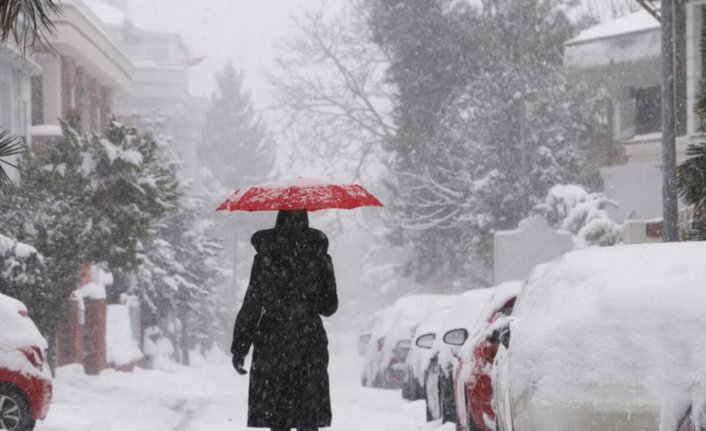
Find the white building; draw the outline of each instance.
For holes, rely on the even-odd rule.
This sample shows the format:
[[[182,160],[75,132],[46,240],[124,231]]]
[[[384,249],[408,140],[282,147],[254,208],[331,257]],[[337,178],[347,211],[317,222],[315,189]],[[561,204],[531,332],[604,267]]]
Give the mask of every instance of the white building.
[[[60,118],[66,118],[71,111],[77,111],[81,113],[84,128],[88,131],[99,131],[105,126],[111,113],[114,98],[127,94],[133,75],[133,64],[116,44],[111,40],[103,29],[100,21],[83,0],[63,0],[61,4],[61,14],[53,19],[55,30],[52,38],[50,38],[51,49],[35,52],[32,57],[42,67],[42,75],[32,78],[32,109],[31,122],[34,127],[32,133],[38,142],[57,134]]]
[[[113,113],[123,121],[134,126],[152,130],[157,134],[167,136],[173,144],[176,151],[185,162],[182,173],[187,177],[195,178],[198,171],[198,148],[201,143],[207,100],[189,96],[189,67],[199,63],[199,59],[193,59],[179,34],[151,31],[136,27],[127,17],[127,6],[124,0],[84,0],[99,18],[106,32],[127,56],[133,65],[133,73],[128,92],[117,96],[113,108]]]
[[[0,46],[0,127],[15,136],[23,137],[27,143],[31,143],[30,125],[31,109],[31,80],[33,76],[38,76],[41,72],[41,67],[31,59],[22,60],[17,51],[12,45]],[[18,173],[15,169],[4,166],[11,178],[17,181]]]
[[[618,143],[625,149],[626,164],[613,164],[610,160],[602,172],[605,183],[605,193],[619,201],[620,208],[611,215],[622,223],[626,218],[653,219],[662,217],[661,166],[661,85],[662,79],[660,23],[644,9],[624,17],[586,29],[576,37],[565,43],[564,66],[575,76],[607,87],[611,98],[608,116],[609,146]],[[699,132],[700,120],[693,109],[704,75],[700,38],[705,29],[706,0],[688,0],[684,2],[675,2],[675,58],[677,149],[678,162],[684,161],[687,145],[702,140]]]

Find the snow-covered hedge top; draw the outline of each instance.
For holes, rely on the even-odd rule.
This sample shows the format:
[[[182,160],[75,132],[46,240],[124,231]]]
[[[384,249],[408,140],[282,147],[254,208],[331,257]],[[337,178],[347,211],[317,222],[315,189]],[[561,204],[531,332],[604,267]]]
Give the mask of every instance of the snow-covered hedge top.
[[[47,343],[41,335],[33,322],[27,315],[27,309],[23,303],[6,295],[0,294],[0,326],[1,330],[0,335],[0,368],[23,372],[30,375],[44,375],[31,365],[19,349],[27,347],[38,347],[43,350],[47,348]]]
[[[443,336],[450,330],[463,328],[467,330],[469,334],[472,333],[481,311],[492,295],[492,288],[470,290],[460,295],[444,321],[441,330],[431,350],[431,355],[439,352],[439,363],[443,369],[453,364],[454,355],[452,347],[443,342]]]
[[[706,255],[706,243],[692,242],[594,248],[571,252],[551,263],[535,269],[524,287],[513,312],[514,321],[511,325],[511,370],[522,370],[510,374],[511,391],[518,394],[525,388],[533,388],[532,400],[540,405],[555,403],[574,403],[609,404],[615,406],[657,406],[676,399],[706,399],[706,266],[702,258]]]
[[[29,245],[16,241],[8,237],[4,236],[0,234],[0,257],[5,255],[6,253],[11,252],[15,255],[14,256],[20,259],[26,259],[33,255],[39,255],[38,251],[33,247]]]

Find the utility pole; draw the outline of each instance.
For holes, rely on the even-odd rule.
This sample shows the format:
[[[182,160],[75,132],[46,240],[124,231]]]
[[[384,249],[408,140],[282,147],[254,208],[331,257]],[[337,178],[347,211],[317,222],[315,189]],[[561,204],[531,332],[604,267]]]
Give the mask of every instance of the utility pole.
[[[663,241],[668,242],[678,241],[678,207],[676,173],[675,119],[675,79],[674,56],[674,0],[662,0],[661,13],[661,36],[662,74],[663,78],[661,103],[662,117],[662,153],[663,175]]]
[[[524,0],[519,3],[519,39],[517,42],[518,51],[516,59],[519,64],[519,76],[520,87],[519,92],[520,96],[519,103],[519,133],[520,167],[521,175],[520,182],[522,197],[521,213],[523,218],[528,215],[530,207],[530,183],[529,150],[526,136],[527,96],[528,83],[527,74],[529,73],[527,65],[528,37],[528,26],[534,24],[534,21],[527,23],[529,11],[533,8],[532,0]]]

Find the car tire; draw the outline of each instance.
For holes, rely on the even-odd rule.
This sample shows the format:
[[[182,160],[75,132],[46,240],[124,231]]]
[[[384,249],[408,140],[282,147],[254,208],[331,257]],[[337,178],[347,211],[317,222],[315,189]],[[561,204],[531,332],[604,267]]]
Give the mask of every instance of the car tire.
[[[704,431],[704,427],[697,430],[692,420],[692,407],[689,407],[680,420],[676,429],[676,431]]]
[[[411,373],[408,373],[408,377],[406,381],[403,383],[402,388],[402,398],[408,400],[414,400],[414,389],[412,380]]]
[[[373,380],[372,385],[373,388],[382,388],[383,386],[384,380],[381,374],[380,373],[376,373]]]
[[[425,392],[424,396],[426,411],[426,421],[429,422],[433,421],[435,419],[430,408],[430,401],[425,387]],[[430,376],[429,370],[425,371],[425,383],[427,383]]]
[[[426,391],[424,385],[420,384],[416,377],[412,377],[413,389],[413,400],[420,400],[425,398],[425,395]]]
[[[457,420],[455,408],[455,401],[453,397],[454,393],[453,385],[453,381],[444,374],[442,370],[440,370],[440,385],[439,383],[440,401],[442,423],[450,422],[455,424]]]
[[[30,405],[24,393],[12,385],[0,383],[0,429],[10,431],[30,431],[34,429],[35,424]]]
[[[465,406],[464,406],[466,413],[467,417],[467,421],[466,426],[467,431],[480,431],[473,418],[471,411],[470,401],[467,393],[464,389],[464,400]],[[497,424],[496,420],[496,431],[498,431]]]

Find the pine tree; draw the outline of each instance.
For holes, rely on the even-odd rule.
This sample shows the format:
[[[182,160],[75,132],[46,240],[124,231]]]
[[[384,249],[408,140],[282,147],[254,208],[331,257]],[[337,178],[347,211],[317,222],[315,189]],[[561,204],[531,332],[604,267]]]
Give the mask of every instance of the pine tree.
[[[265,181],[270,177],[274,166],[275,156],[273,145],[264,126],[252,105],[250,94],[243,87],[243,73],[237,70],[229,61],[221,73],[216,76],[216,90],[212,96],[206,119],[203,135],[204,143],[200,153],[202,162],[220,184],[228,190],[233,190],[237,187],[255,184]],[[216,215],[211,211],[206,217],[214,222],[213,231],[220,235],[227,233],[227,247],[221,255],[224,265],[232,268],[234,274],[238,274],[240,269],[249,263],[247,236],[255,229],[230,215]],[[233,306],[237,292],[228,291],[226,296],[233,296]],[[231,291],[236,286],[230,286]]]
[[[207,113],[203,136],[204,144],[200,151],[200,157],[205,166],[228,188],[234,188],[241,185],[248,185],[266,179],[272,170],[274,160],[271,142],[264,127],[253,108],[250,95],[243,87],[244,74],[236,69],[229,61],[222,72],[216,76],[216,90],[212,97]]]
[[[102,134],[93,136],[87,139],[84,157],[88,166],[87,173],[92,189],[90,205],[93,230],[89,252],[93,262],[106,262],[116,278],[108,300],[114,302],[129,289],[129,273],[135,271],[139,265],[137,254],[140,243],[149,238],[151,224],[169,211],[174,209],[177,196],[175,175],[162,165],[156,154],[158,143],[151,134],[140,134],[137,130],[112,121]]]

